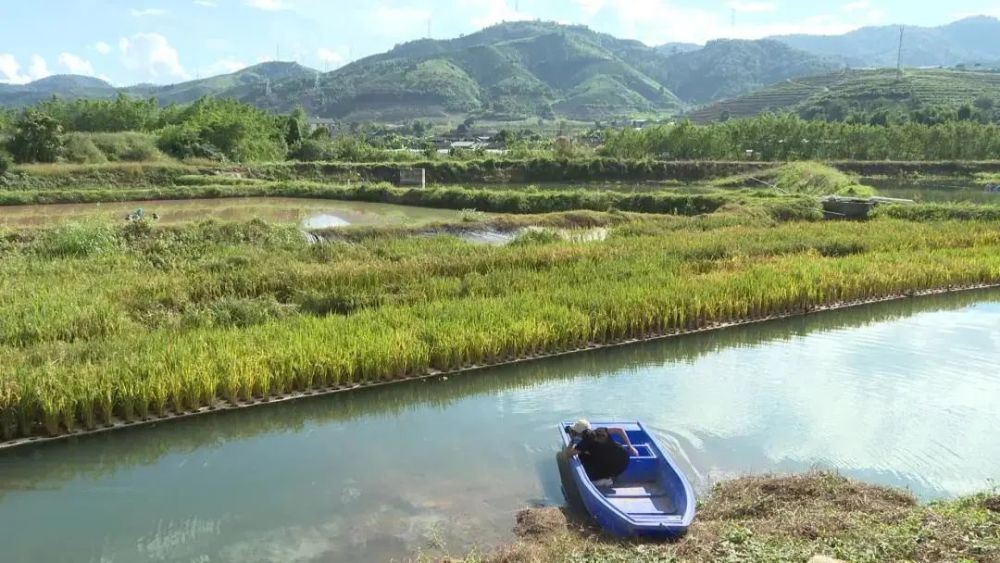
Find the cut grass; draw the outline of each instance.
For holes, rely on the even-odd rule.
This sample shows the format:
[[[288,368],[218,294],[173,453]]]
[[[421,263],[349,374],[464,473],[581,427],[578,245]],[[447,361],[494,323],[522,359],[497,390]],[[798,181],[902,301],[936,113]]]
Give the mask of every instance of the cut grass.
[[[661,543],[612,540],[579,523],[570,524],[557,509],[533,509],[518,515],[516,530],[521,540],[493,552],[464,558],[465,563],[619,562],[714,562],[720,561],[761,562],[787,561],[804,562],[818,554],[856,563],[894,561],[936,562],[943,561],[1000,561],[1000,495],[985,493],[952,501],[919,505],[909,492],[860,483],[832,473],[814,473],[805,475],[746,477],[720,483],[700,505],[697,520],[685,537],[673,543]]]

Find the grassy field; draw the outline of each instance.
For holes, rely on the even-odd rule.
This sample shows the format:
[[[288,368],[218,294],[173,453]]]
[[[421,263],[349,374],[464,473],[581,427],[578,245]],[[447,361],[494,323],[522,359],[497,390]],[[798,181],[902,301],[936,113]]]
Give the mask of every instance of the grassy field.
[[[699,506],[698,518],[686,537],[672,543],[617,542],[602,536],[585,524],[569,520],[559,509],[532,509],[519,513],[515,530],[520,540],[494,552],[465,557],[465,563],[651,562],[804,562],[818,555],[859,563],[894,561],[932,562],[949,561],[995,561],[1000,559],[1000,497],[995,492],[921,506],[909,492],[858,483],[833,474],[817,473],[797,476],[754,476],[723,482]]]
[[[296,229],[253,222],[153,229],[147,225],[65,225],[47,230],[8,233],[0,238],[0,363],[0,427],[5,438],[90,429],[116,419],[137,420],[169,412],[186,412],[219,402],[241,403],[300,390],[386,380],[651,335],[776,314],[802,312],[818,306],[929,289],[1000,281],[1000,235],[993,221],[912,222],[886,218],[864,223],[777,222],[759,211],[735,208],[693,218],[615,213],[568,216],[564,224],[611,224],[608,241],[579,242],[532,232],[503,247],[482,247],[452,236],[410,237],[398,233],[310,245]]]

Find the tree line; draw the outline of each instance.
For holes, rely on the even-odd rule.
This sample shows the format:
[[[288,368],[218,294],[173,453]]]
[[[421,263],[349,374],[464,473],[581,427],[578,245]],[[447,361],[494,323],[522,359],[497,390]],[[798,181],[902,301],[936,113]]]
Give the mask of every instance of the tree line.
[[[974,121],[949,121],[933,125],[911,122],[885,125],[807,120],[795,115],[766,115],[755,118],[735,120],[707,125],[695,125],[689,122],[607,132],[601,152],[605,156],[630,159],[695,160],[738,160],[747,159],[773,161],[821,160],[984,160],[1000,158],[1000,124]]]

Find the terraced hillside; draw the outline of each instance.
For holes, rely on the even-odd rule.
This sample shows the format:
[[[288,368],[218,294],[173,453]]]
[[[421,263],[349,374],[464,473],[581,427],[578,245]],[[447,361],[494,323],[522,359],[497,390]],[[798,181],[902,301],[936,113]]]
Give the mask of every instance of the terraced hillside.
[[[846,71],[787,81],[763,88],[753,93],[708,105],[690,113],[692,121],[704,123],[729,118],[751,117],[767,112],[794,112],[810,117],[840,118],[851,113],[876,109],[916,109],[924,107],[970,104],[983,97],[997,100],[1000,96],[1000,73],[945,70],[937,69],[905,70],[901,76],[894,69]]]

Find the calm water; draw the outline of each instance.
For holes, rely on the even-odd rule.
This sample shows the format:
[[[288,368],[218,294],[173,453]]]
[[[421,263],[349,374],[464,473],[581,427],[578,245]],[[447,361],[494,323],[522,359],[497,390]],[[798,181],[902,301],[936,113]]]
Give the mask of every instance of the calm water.
[[[148,215],[155,213],[159,215],[158,224],[178,224],[214,218],[223,221],[247,220],[257,218],[271,221],[301,224],[304,228],[313,229],[354,225],[372,226],[395,225],[416,225],[440,221],[459,221],[462,212],[456,211],[372,203],[311,199],[262,197],[258,198],[245,198],[174,200],[88,204],[59,204],[0,207],[0,227],[44,226],[53,223],[73,220],[77,221],[95,218],[124,221],[129,214],[140,208]]]
[[[474,544],[486,546],[509,538],[514,512],[525,505],[562,502],[556,465],[556,421],[577,416],[642,418],[675,455],[701,491],[712,481],[744,473],[835,468],[858,479],[909,487],[925,498],[949,497],[989,487],[1000,475],[1000,408],[1000,292],[981,292],[874,306],[496,369],[471,375],[260,408],[0,453],[0,526],[3,561],[384,561],[417,553],[460,552]]]
[[[961,177],[931,177],[917,180],[882,179],[864,178],[862,183],[875,187],[881,196],[914,200],[918,202],[942,203],[953,202],[964,202],[980,204],[1000,204],[1000,193],[986,193],[983,185],[978,183],[973,179]]]

